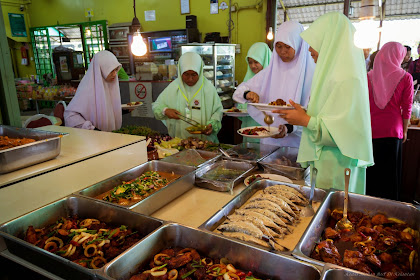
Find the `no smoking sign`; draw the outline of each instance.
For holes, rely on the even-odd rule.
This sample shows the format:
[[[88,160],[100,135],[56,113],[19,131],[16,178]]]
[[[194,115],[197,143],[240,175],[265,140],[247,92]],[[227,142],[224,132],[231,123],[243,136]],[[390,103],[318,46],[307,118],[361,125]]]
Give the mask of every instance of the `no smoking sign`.
[[[141,84],[137,84],[135,87],[135,95],[140,99],[144,99],[147,95],[147,90],[145,86],[146,85]]]

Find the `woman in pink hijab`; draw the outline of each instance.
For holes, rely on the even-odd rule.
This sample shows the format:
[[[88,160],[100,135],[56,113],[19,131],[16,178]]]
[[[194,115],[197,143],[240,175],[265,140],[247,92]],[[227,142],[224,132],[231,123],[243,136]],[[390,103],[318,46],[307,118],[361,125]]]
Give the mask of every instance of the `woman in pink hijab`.
[[[87,72],[80,83],[75,96],[67,107],[64,113],[65,122],[66,126],[71,127],[94,130],[110,131],[115,130],[120,128],[122,123],[122,118],[121,99],[117,74],[121,66],[114,54],[108,51],[100,51],[94,55]]]
[[[384,45],[375,57],[373,68],[368,74],[368,79],[371,119],[373,144],[373,152],[375,165],[367,168],[367,175],[366,194],[373,196],[391,199],[395,200],[399,200],[399,192],[401,181],[402,149],[402,145],[407,139],[407,131],[410,117],[413,98],[413,81],[412,76],[401,68],[401,64],[406,54],[406,49],[402,44],[395,42],[389,42]]]

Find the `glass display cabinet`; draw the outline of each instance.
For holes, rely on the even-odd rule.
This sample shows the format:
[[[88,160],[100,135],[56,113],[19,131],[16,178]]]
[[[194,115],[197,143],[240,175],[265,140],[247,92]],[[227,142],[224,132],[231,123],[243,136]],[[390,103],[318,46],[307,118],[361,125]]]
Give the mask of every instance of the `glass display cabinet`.
[[[235,44],[225,44],[221,43],[209,44],[192,44],[181,45],[181,54],[188,52],[196,52],[201,56],[204,62],[204,76],[212,82],[216,88],[219,95],[230,93],[233,93],[235,85]]]

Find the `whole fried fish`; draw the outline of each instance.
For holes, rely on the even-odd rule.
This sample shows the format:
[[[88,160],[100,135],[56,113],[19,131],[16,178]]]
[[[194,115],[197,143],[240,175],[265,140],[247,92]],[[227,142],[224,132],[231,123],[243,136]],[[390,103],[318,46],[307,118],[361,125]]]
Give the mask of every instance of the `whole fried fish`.
[[[220,225],[217,229],[220,231],[235,232],[239,232],[247,234],[259,239],[268,238],[264,236],[264,234],[260,229],[250,222],[242,221],[228,221]]]
[[[298,215],[295,213],[293,211],[290,207],[284,200],[277,196],[266,193],[262,193],[257,195],[252,196],[250,200],[248,201],[251,202],[261,200],[268,200],[276,204],[281,207],[284,211],[293,217],[293,218],[298,219]]]
[[[242,208],[247,209],[251,209],[255,208],[260,209],[266,209],[271,211],[280,217],[286,218],[288,222],[292,224],[295,222],[295,219],[285,212],[281,207],[274,203],[268,200],[257,200],[259,201],[255,201],[247,203],[242,206]]]
[[[286,189],[278,187],[281,185],[275,185],[273,186],[265,187],[264,192],[270,194],[276,194],[274,195],[280,194],[285,197],[291,201],[300,205],[305,205],[308,203],[307,200],[304,200],[294,193],[286,190]]]
[[[268,243],[264,241],[247,234],[239,232],[222,232],[222,234],[228,237],[235,238],[244,241],[251,242],[264,247],[269,248],[271,247]]]
[[[259,212],[259,211],[264,212],[264,210],[260,209],[237,209],[236,211],[235,209],[235,214],[249,216],[253,216],[261,220],[267,228],[268,227],[274,229],[277,233],[282,235],[287,233],[289,231],[287,225],[274,214],[275,213],[271,213],[275,216],[276,216],[280,223],[282,223],[282,226],[280,226],[267,216]]]
[[[263,232],[263,234],[270,238],[270,239],[274,239],[274,237],[281,238],[282,236],[265,226],[262,220],[259,219],[254,216],[246,215],[233,214],[228,216],[227,219],[234,222],[241,221],[251,222],[252,223]]]

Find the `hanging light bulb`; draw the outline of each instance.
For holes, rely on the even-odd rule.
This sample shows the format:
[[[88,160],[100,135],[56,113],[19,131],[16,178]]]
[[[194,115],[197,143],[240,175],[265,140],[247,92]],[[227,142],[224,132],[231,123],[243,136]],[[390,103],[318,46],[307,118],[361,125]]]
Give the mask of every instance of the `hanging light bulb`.
[[[267,39],[271,41],[271,39],[272,41],[274,37],[273,32],[273,28],[271,27],[269,27],[269,32],[267,34]]]
[[[133,41],[131,45],[131,52],[136,56],[141,56],[145,55],[147,51],[147,47],[143,40],[142,36],[141,36],[140,32],[135,32],[133,37]]]
[[[85,30],[85,37],[90,37],[91,35],[91,31],[89,28]]]

